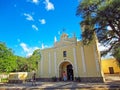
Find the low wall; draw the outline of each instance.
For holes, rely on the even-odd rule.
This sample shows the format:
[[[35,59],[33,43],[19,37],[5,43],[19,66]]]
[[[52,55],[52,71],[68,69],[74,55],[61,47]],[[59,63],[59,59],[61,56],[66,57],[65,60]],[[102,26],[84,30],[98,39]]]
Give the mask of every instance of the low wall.
[[[8,78],[8,82],[11,83],[22,83],[27,80],[31,80],[33,73],[27,72],[17,72],[13,73],[10,73]]]
[[[8,74],[0,74],[0,81],[1,83],[3,79],[6,79],[6,83],[9,76]]]

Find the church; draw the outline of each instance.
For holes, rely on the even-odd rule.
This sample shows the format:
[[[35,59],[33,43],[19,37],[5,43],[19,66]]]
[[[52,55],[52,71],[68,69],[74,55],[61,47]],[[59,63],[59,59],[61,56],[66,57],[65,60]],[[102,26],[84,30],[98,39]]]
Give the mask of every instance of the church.
[[[62,81],[63,79],[62,73],[65,72],[66,72],[67,77],[67,81],[75,81],[76,78],[79,78],[80,80],[80,82],[104,82],[103,73],[102,74],[101,64],[101,60],[100,53],[98,50],[97,43],[97,39],[94,39],[90,45],[83,45],[82,40],[81,41],[77,41],[77,39],[75,35],[73,37],[69,37],[66,33],[62,33],[62,34],[59,41],[54,42],[54,46],[50,48],[42,49],[41,52],[41,59],[38,64],[38,78],[41,80],[48,81],[50,80],[54,77],[56,77],[58,81]]]

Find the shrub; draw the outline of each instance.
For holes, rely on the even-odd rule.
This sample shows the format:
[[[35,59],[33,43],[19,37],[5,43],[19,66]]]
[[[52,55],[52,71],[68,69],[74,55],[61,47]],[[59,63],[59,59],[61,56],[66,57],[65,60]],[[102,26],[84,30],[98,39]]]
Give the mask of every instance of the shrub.
[[[55,81],[53,82],[57,81],[57,77],[55,75],[53,78],[52,76],[52,81]]]

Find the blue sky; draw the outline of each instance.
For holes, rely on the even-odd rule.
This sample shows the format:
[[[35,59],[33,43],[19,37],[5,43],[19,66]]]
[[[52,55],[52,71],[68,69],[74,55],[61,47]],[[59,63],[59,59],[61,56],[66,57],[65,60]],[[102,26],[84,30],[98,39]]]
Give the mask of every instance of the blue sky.
[[[26,57],[25,56],[31,55],[34,50],[38,48],[45,48],[52,47],[54,42],[54,38],[57,38],[57,41],[59,41],[62,30],[65,29],[65,32],[68,33],[69,37],[72,37],[73,33],[75,33],[77,37],[77,39],[80,39],[80,36],[81,34],[79,22],[81,21],[81,18],[75,15],[76,14],[76,10],[79,3],[79,0],[0,0],[0,41],[5,42],[8,47],[13,49],[13,50],[16,55],[22,56]]]

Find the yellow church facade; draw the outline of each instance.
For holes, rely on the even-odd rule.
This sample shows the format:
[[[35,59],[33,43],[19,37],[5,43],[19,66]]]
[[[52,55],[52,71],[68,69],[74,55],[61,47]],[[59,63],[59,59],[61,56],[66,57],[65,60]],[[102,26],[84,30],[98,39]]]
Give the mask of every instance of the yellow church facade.
[[[54,46],[50,48],[42,49],[41,52],[41,60],[39,61],[38,70],[38,77],[39,79],[47,81],[53,79],[51,78],[56,77],[58,81],[59,80],[63,80],[61,79],[63,78],[62,73],[65,71],[67,75],[67,79],[68,81],[72,81],[76,79],[74,78],[80,78],[80,81],[83,82],[102,82],[104,81],[103,76],[101,69],[101,64],[100,55],[95,41],[91,44],[87,46],[88,45],[84,46],[82,43],[82,41],[77,41],[75,34],[73,37],[69,38],[67,34],[63,33],[61,36],[59,41],[54,42]]]

